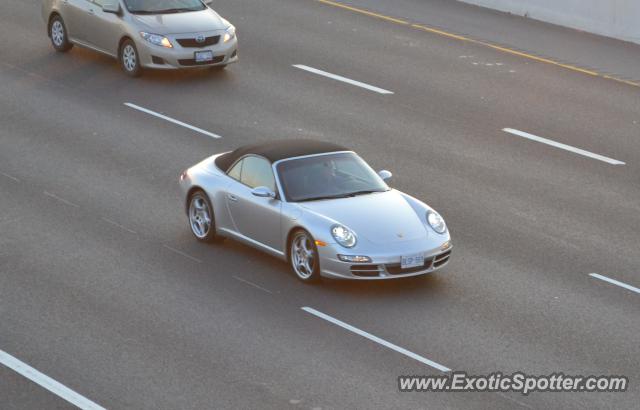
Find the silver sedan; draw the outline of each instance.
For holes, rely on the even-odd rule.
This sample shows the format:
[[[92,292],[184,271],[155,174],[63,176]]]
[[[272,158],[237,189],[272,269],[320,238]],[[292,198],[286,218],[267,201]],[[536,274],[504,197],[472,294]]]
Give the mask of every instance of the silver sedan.
[[[354,152],[334,144],[305,140],[287,140],[244,146],[231,152],[215,155],[184,171],[180,177],[190,229],[198,240],[209,242],[224,237],[235,239],[287,261],[298,278],[304,281],[314,281],[321,277],[367,280],[387,279],[427,274],[445,266],[449,261],[452,247],[449,233],[443,218],[426,204],[400,191],[389,188],[385,181],[392,177],[389,171],[376,172]]]
[[[56,51],[66,52],[76,45],[94,50],[117,58],[126,74],[136,76],[141,74],[143,68],[166,69],[205,67],[223,68],[238,61],[237,40],[234,26],[207,6],[212,0],[43,0],[42,13],[52,45]]]

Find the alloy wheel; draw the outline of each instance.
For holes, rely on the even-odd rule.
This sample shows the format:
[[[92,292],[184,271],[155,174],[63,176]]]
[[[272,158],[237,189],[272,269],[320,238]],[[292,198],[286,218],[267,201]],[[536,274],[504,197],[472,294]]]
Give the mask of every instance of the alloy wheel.
[[[291,254],[291,264],[294,271],[302,280],[310,280],[314,274],[317,262],[317,257],[311,238],[304,232],[299,232],[294,237],[291,243],[290,256]]]
[[[205,239],[208,235],[212,225],[211,211],[207,201],[202,194],[195,194],[191,200],[189,210],[189,220],[192,231],[197,238],[201,239]]]

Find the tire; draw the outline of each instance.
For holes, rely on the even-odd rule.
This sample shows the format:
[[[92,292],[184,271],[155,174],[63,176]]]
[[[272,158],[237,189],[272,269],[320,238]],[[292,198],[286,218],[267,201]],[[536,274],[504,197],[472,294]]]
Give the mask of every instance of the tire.
[[[55,50],[59,52],[67,52],[73,48],[73,44],[69,42],[66,27],[62,19],[59,15],[55,15],[50,19],[49,30],[49,36],[51,40],[52,45]]]
[[[188,214],[189,224],[192,233],[199,241],[208,243],[215,242],[219,239],[216,233],[215,220],[213,208],[207,195],[203,191],[199,190],[191,194],[189,198]]]
[[[319,260],[319,256],[315,242],[311,236],[307,231],[301,229],[293,232],[289,245],[289,261],[291,268],[298,279],[303,282],[310,283],[319,281],[320,277]]]
[[[126,39],[122,44],[119,51],[119,59],[122,70],[130,77],[139,77],[142,73],[142,68],[140,64],[140,57],[134,42],[130,39]]]

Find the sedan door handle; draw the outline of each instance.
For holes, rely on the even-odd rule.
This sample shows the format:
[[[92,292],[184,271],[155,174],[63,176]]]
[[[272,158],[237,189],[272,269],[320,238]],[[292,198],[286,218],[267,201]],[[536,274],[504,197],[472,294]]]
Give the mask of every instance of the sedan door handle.
[[[238,199],[235,195],[231,194],[228,194],[227,197],[229,200],[234,201],[234,202],[238,200]]]
[[[89,9],[88,12],[89,14],[94,15],[95,14],[93,9]]]

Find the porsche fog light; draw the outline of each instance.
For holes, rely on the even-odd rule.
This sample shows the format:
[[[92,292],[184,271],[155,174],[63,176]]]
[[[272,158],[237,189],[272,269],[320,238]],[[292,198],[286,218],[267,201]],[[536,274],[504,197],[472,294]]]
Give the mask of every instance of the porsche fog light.
[[[370,263],[372,262],[371,258],[367,256],[353,255],[344,255],[338,254],[338,259],[344,262],[357,263]]]

